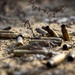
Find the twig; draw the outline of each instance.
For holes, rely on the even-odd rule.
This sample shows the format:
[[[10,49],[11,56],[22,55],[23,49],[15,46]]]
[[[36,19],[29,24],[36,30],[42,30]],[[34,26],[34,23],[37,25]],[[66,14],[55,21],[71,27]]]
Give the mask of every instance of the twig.
[[[42,11],[48,15],[48,17],[52,17],[50,16],[53,15],[55,18],[55,15],[59,12],[63,12],[64,10],[64,5],[62,5],[58,7],[52,9],[50,8],[46,8],[46,9],[39,7],[36,6],[36,4],[35,0],[30,0],[29,2],[32,6],[33,11],[34,10],[38,10],[39,12]],[[52,11],[52,14],[51,13]]]
[[[24,26],[27,24],[29,25],[29,29],[30,28],[34,38],[35,36],[33,30],[29,21],[30,20],[26,20]]]

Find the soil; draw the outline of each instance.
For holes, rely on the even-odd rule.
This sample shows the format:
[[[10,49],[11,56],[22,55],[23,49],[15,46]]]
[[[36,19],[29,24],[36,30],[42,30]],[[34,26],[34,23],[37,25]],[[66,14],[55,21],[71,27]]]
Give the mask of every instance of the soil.
[[[66,60],[57,66],[53,68],[47,68],[46,64],[45,66],[45,61],[48,61],[50,58],[43,55],[37,54],[24,54],[26,55],[19,57],[15,57],[17,56],[9,58],[8,55],[11,55],[7,52],[10,51],[12,48],[13,50],[16,46],[16,42],[17,43],[16,39],[12,39],[12,38],[10,39],[0,39],[0,74],[2,75],[6,74],[4,75],[74,75],[75,73],[75,61],[71,62],[70,62]],[[28,1],[24,0],[18,0],[14,1],[8,0],[3,8],[5,9],[2,9],[2,4],[6,1],[1,1],[0,4],[0,28],[1,30],[6,27],[10,26],[11,28],[12,29],[8,31],[13,31],[15,33],[20,33],[18,34],[24,33],[26,38],[33,37],[33,35],[31,31],[28,26],[29,25],[24,25],[26,20],[29,20],[31,26],[33,30],[33,32],[35,35],[36,36],[43,36],[38,33],[37,33],[35,29],[38,28],[42,29],[42,26],[48,26],[53,28],[57,34],[58,34],[62,35],[61,30],[61,24],[63,23],[52,22],[46,21],[46,19],[51,20],[53,18],[54,18],[53,16],[49,17],[48,16],[47,14],[42,11],[39,12],[38,10],[33,10],[32,8],[32,4],[28,3]],[[65,4],[65,9],[63,13],[61,12],[57,13],[56,16],[54,16],[57,18],[65,18],[63,17],[69,18],[70,16],[74,16],[75,14],[75,9],[70,5],[74,5],[75,3],[75,1],[73,0],[72,0],[71,4],[70,1],[66,0],[65,1],[63,0],[58,1],[56,0],[52,0],[48,2],[48,0],[41,0],[41,3],[40,0],[38,0],[36,4],[36,6],[43,8],[45,8],[46,9],[47,7],[52,8],[57,7],[64,4]],[[73,44],[75,41],[75,36],[72,34],[70,35],[71,41],[66,41],[68,42],[63,41],[62,45],[58,47],[57,45],[57,47],[49,48],[49,50],[57,52],[66,53],[67,53],[72,50],[73,52],[75,48],[72,48],[66,51],[63,51],[61,48],[64,43],[71,44]],[[69,33],[75,32],[75,25],[73,20],[73,23],[67,24],[67,29]],[[29,41],[25,39],[23,42],[24,42],[24,45],[28,45],[29,43]],[[63,4],[62,3],[63,1]],[[72,20],[71,21],[72,23]]]

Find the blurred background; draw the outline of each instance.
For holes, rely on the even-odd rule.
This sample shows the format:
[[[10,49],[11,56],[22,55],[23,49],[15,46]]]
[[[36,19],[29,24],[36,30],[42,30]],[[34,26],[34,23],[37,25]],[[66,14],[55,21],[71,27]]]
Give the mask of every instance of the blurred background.
[[[13,22],[16,23],[21,21],[22,22],[23,22],[27,19],[31,19],[29,18],[36,20],[36,21],[40,21],[46,19],[47,18],[51,18],[55,16],[51,15],[51,14],[55,12],[56,9],[60,8],[60,6],[64,6],[64,10],[65,11],[56,13],[55,17],[65,17],[74,16],[75,14],[75,7],[74,9],[75,4],[75,0],[35,0],[34,3],[35,1],[34,6],[33,8],[33,4],[28,2],[32,1],[34,0],[0,0],[0,21],[1,23],[6,22],[12,24]],[[35,8],[36,7],[46,10],[48,9],[49,10],[48,13],[50,14],[47,14],[42,11],[36,10],[38,9],[34,10]],[[50,15],[52,16],[49,16]]]

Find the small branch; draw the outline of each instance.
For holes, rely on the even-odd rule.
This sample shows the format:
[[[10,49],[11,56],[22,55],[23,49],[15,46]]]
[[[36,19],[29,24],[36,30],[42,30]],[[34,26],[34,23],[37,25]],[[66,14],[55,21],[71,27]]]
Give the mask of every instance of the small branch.
[[[24,26],[27,24],[28,24],[31,31],[33,35],[34,38],[35,36],[35,35],[32,28],[30,23],[29,20],[26,20]]]

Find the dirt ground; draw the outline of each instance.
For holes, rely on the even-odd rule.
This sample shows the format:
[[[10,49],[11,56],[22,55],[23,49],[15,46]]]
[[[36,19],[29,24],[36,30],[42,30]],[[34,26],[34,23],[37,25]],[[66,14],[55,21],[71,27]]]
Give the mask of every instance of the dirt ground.
[[[12,38],[10,39],[0,39],[0,75],[75,75],[75,61],[71,62],[69,62],[66,60],[57,66],[58,67],[50,68],[50,69],[46,67],[46,64],[45,66],[44,61],[48,61],[49,60],[46,56],[38,54],[28,54],[30,55],[25,54],[24,56],[18,57],[12,57],[10,58],[7,56],[11,54],[8,54],[8,50],[9,51],[14,48],[16,47],[16,39],[12,39]],[[39,36],[40,34],[36,32],[36,30],[34,29],[38,28],[42,29],[42,26],[48,26],[53,28],[57,33],[61,35],[62,34],[61,31],[61,25],[62,23],[55,22],[51,21],[52,18],[54,18],[53,16],[49,17],[48,16],[47,14],[42,11],[40,12],[37,10],[33,10],[32,8],[32,4],[28,3],[29,2],[25,0],[21,1],[10,1],[8,0],[5,5],[6,6],[3,6],[1,5],[5,2],[1,1],[0,4],[1,4],[0,7],[0,28],[1,30],[6,27],[10,26],[11,28],[10,32],[11,31],[14,31],[16,33],[20,33],[18,34],[25,33],[25,37],[33,37],[32,33],[30,29],[28,29],[28,25],[23,25],[25,24],[25,20],[29,20],[30,23],[33,30],[33,33],[36,35],[34,36]],[[70,16],[74,16],[75,12],[74,13],[74,8],[70,7],[70,3],[69,5],[70,2],[67,3],[67,0],[64,1],[66,2],[63,2],[63,4],[67,4],[65,6],[66,6],[64,12],[60,12],[56,14],[56,18],[65,18],[63,17],[69,18]],[[51,6],[52,2],[55,6],[51,8],[55,8],[54,7],[62,5],[62,1],[62,0],[58,2],[57,0],[54,0],[54,2],[51,0],[50,5],[48,4],[50,3],[46,1],[48,0],[46,0],[41,4],[40,0],[38,0],[36,4],[36,6],[43,8],[51,7],[52,5]],[[75,41],[75,37],[74,35],[70,35],[71,41],[64,42],[64,40],[62,44],[62,45],[58,47],[57,45],[57,47],[49,48],[49,50],[57,52],[66,53],[68,53],[71,49],[73,52],[75,48],[70,49],[67,51],[63,51],[61,48],[64,43],[66,43],[73,44]],[[74,20],[71,20],[72,24],[67,24],[67,29],[69,33],[75,32],[75,26],[74,22],[75,22]],[[24,42],[24,46],[25,45],[29,44],[29,41],[25,39],[23,42]],[[71,3],[72,4],[74,4],[75,2],[73,2],[74,0]],[[2,7],[4,8],[2,10],[1,6]],[[50,23],[49,21],[50,20]]]

